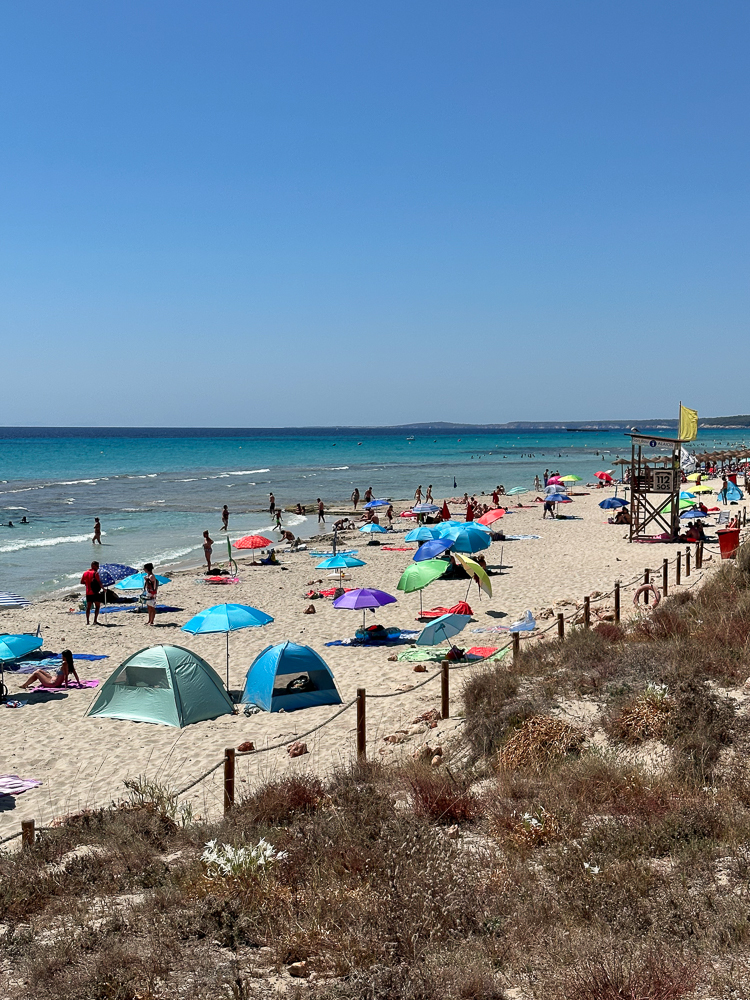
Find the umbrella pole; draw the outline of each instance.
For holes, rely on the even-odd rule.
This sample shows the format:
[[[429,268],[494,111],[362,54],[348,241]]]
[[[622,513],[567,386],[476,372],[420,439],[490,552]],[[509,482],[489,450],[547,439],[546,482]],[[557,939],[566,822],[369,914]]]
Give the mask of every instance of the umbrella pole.
[[[229,633],[227,630],[226,635],[226,685],[227,691],[229,694]]]

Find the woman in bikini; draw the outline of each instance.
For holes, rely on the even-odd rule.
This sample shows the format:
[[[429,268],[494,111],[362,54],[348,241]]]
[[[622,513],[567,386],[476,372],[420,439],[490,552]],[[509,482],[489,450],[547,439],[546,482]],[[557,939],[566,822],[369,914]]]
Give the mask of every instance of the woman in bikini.
[[[75,669],[71,651],[67,649],[61,652],[62,659],[60,668],[55,676],[41,668],[33,672],[21,687],[26,690],[35,682],[46,688],[54,688],[69,687],[69,674],[73,674],[79,687],[83,687]]]
[[[203,533],[204,542],[203,543],[204,554],[207,565],[207,573],[211,573],[211,563],[213,540],[209,537],[209,533],[206,529]]]

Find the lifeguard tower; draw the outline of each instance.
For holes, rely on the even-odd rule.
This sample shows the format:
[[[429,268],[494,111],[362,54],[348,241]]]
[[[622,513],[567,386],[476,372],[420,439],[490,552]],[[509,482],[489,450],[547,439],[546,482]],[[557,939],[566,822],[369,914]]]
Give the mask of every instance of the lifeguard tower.
[[[682,440],[635,432],[630,433],[631,442],[630,482],[631,496],[631,518],[629,542],[652,538],[656,535],[668,535],[670,540],[676,540],[680,532],[679,515],[679,496],[681,488],[681,470],[680,463]],[[663,454],[654,454],[658,448]]]

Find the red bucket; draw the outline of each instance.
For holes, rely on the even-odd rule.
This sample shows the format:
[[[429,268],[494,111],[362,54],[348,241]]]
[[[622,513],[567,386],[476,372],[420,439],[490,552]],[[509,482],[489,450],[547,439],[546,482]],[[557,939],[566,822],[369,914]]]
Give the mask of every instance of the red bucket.
[[[740,532],[740,528],[729,528],[727,529],[720,529],[717,531],[722,559],[727,559],[734,558],[739,546]]]

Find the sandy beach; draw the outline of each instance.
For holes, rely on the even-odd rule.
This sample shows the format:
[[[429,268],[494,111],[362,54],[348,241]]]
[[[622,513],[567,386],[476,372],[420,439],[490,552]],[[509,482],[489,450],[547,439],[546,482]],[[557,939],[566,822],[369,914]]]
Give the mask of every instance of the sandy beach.
[[[180,628],[196,612],[224,601],[254,605],[275,617],[267,627],[233,632],[230,637],[230,688],[240,689],[254,656],[267,645],[288,640],[312,646],[331,666],[344,703],[353,699],[359,686],[371,694],[401,693],[399,697],[368,700],[368,755],[383,757],[413,752],[420,742],[445,743],[459,730],[461,679],[482,666],[468,665],[452,673],[452,719],[395,747],[384,737],[412,724],[420,714],[440,706],[439,664],[427,663],[428,673],[414,673],[414,662],[393,660],[395,654],[409,648],[326,646],[327,642],[352,636],[363,620],[360,612],[333,609],[331,599],[310,600],[304,596],[309,589],[334,586],[336,580],[314,566],[321,560],[306,551],[280,554],[280,567],[250,565],[252,556],[239,552],[240,584],[221,587],[204,584],[197,571],[182,573],[160,591],[160,601],[182,609],[158,615],[153,629],[146,626],[146,616],[125,611],[102,615],[99,626],[88,626],[74,599],[52,599],[3,613],[2,632],[27,632],[41,626],[45,650],[107,655],[103,661],[75,661],[81,679],[105,679],[128,655],[151,644],[172,643],[195,650],[225,677],[225,635],[191,636]],[[44,826],[66,812],[103,806],[125,794],[124,779],[144,775],[178,789],[221,760],[224,748],[252,740],[257,748],[306,732],[335,714],[331,706],[290,713],[227,716],[181,729],[84,716],[97,691],[76,689],[21,693],[22,674],[7,672],[9,697],[29,699],[22,709],[1,708],[0,751],[3,772],[42,780],[41,786],[16,797],[0,815],[0,838],[16,832],[27,817]],[[493,597],[480,596],[472,583],[468,597],[475,619],[459,637],[462,647],[504,645],[508,635],[473,631],[511,624],[531,609],[543,629],[551,623],[544,609],[571,613],[585,595],[610,592],[616,580],[630,581],[649,567],[659,583],[663,558],[674,559],[678,546],[628,544],[627,527],[610,524],[598,504],[612,489],[573,493],[574,503],[564,507],[565,520],[542,519],[542,506],[526,495],[528,506],[511,509],[499,524],[506,535],[536,535],[540,537],[494,542],[485,555],[492,575]],[[397,596],[397,602],[367,616],[367,623],[418,629],[419,593],[403,595],[395,587],[412,551],[388,551],[387,547],[416,549],[403,540],[415,522],[396,518],[392,534],[380,536],[383,544],[368,546],[368,535],[348,531],[340,540],[345,548],[356,548],[368,565],[350,571],[345,586],[379,588]],[[291,768],[325,773],[350,760],[354,752],[355,713],[353,708],[305,739],[310,753],[292,760],[284,748],[238,760],[239,790]],[[223,805],[220,769],[185,795],[195,816],[217,815]],[[466,598],[468,580],[438,580],[422,592],[424,607],[450,606]],[[689,587],[720,564],[713,553],[702,571],[682,580]],[[633,613],[632,589],[623,592],[623,613]],[[331,536],[314,541],[308,548],[328,551]],[[433,676],[436,681],[412,692],[407,688]],[[303,613],[313,603],[316,614]]]

